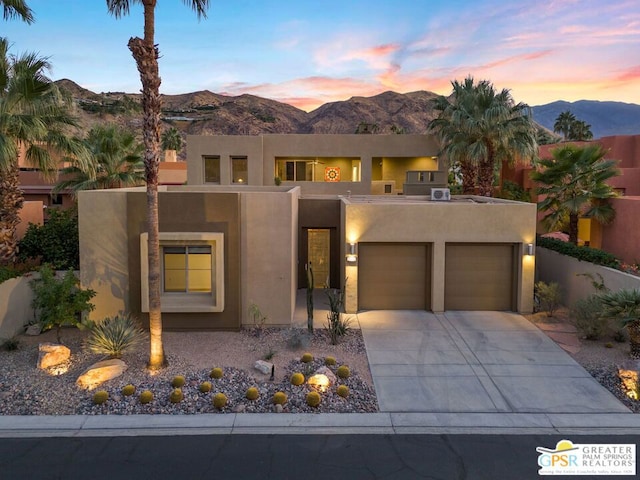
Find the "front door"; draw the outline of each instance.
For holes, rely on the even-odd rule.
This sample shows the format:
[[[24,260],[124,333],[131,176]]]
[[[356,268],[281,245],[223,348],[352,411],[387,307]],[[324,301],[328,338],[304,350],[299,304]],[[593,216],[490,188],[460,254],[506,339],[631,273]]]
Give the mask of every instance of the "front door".
[[[314,280],[315,288],[323,288],[330,284],[331,266],[331,240],[330,229],[308,229],[307,249],[308,255],[308,261],[313,267]]]

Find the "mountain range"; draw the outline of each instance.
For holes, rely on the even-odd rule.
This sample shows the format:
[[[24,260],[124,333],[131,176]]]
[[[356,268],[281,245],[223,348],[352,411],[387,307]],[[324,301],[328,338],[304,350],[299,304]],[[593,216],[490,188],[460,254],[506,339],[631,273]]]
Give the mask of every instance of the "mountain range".
[[[162,123],[165,127],[174,126],[183,134],[202,135],[224,134],[229,135],[255,135],[263,133],[308,133],[312,134],[347,133],[425,133],[431,120],[436,116],[430,101],[439,95],[431,92],[419,91],[402,94],[389,91],[370,97],[353,97],[347,100],[327,103],[309,113],[284,103],[251,95],[227,96],[205,90],[179,95],[163,95]],[[562,111],[569,110],[579,119],[589,123],[595,138],[608,135],[640,133],[640,105],[611,102],[583,101],[572,103],[560,101],[532,108],[534,119],[542,126],[552,131],[555,120]],[[140,95],[121,92],[94,93],[67,79],[55,82],[73,97],[78,108],[80,131],[86,131],[98,123],[112,122],[137,130],[141,130]]]

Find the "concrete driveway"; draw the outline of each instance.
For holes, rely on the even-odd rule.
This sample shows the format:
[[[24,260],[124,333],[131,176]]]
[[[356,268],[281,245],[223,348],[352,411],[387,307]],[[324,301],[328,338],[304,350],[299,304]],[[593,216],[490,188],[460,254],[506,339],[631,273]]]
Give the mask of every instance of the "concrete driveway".
[[[454,311],[441,314],[419,311],[370,311],[357,314],[362,330],[380,409],[385,412],[569,413],[630,413],[628,409],[594,379],[576,362],[541,331],[520,315],[506,312],[468,312]]]

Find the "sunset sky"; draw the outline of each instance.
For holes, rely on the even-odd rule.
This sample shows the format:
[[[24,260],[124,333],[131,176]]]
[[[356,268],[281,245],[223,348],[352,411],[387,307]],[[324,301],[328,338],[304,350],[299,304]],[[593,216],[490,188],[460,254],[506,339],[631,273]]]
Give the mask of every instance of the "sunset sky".
[[[206,90],[228,95],[248,93],[285,102],[309,111],[326,102],[344,100],[354,96],[370,96],[389,90],[402,93],[423,90],[449,95],[451,80],[471,76],[492,81],[497,88],[510,88],[515,99],[533,106],[557,100],[609,100],[640,104],[640,0],[513,0],[438,1],[422,0],[289,0],[212,0],[207,19],[198,22],[194,13],[179,0],[159,0],[156,15],[156,40],[160,48],[161,93],[172,94]],[[108,15],[104,0],[28,0],[37,20],[30,26],[16,20],[0,21],[1,33],[13,43],[12,53],[35,51],[51,60],[53,79],[68,78],[95,92],[122,91],[132,93],[140,90],[138,73],[126,44],[130,36],[142,36],[142,7],[135,6],[128,17],[118,20]]]

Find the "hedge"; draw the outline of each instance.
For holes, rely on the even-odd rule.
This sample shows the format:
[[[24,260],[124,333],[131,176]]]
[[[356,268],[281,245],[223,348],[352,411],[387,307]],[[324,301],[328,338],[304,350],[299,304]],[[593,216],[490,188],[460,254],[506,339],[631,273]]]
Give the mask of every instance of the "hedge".
[[[537,236],[536,242],[537,246],[549,249],[565,255],[570,256],[579,260],[617,269],[621,269],[621,262],[613,255],[601,250],[584,246],[577,246],[571,243],[556,239]]]

